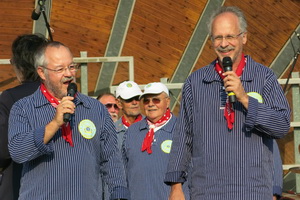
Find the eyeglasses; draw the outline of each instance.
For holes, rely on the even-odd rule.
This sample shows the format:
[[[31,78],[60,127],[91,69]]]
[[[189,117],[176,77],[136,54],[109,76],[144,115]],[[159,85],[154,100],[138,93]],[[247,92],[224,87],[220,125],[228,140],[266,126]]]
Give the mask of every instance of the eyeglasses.
[[[129,103],[135,100],[136,101],[140,101],[139,96],[134,96],[136,97],[133,97],[129,99],[123,99],[121,100],[127,103]]]
[[[119,106],[118,108],[117,104],[113,104],[109,103],[104,105],[107,107],[105,108],[109,109],[113,107],[114,107],[115,110],[119,110]]]
[[[44,68],[50,71],[52,71],[58,74],[64,73],[67,69],[71,72],[76,72],[78,69],[80,65],[81,64],[72,64],[67,67],[65,68],[62,67],[57,69],[51,69],[44,66],[41,66]]]
[[[145,98],[144,97],[143,102],[144,105],[148,105],[150,102],[151,100],[153,104],[158,104],[163,100],[159,98]],[[166,97],[164,98],[169,98],[167,97]]]
[[[211,36],[212,41],[216,44],[220,44],[223,40],[224,39],[229,43],[231,43],[235,41],[238,37],[244,33],[245,32],[240,32],[240,33],[236,35],[232,35],[222,36],[221,35],[215,36]]]

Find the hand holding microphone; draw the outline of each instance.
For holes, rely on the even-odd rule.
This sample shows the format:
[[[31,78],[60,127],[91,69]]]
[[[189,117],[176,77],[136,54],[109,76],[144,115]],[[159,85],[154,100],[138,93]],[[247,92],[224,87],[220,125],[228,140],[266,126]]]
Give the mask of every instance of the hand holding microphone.
[[[232,71],[232,59],[229,57],[224,57],[222,63],[224,71],[224,72],[231,71]],[[236,102],[236,97],[234,92],[228,92],[229,102],[232,103]]]

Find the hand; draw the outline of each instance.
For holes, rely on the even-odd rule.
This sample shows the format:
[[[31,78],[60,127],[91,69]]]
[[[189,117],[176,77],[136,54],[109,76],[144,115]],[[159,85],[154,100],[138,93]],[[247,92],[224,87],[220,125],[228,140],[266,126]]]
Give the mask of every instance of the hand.
[[[245,108],[248,109],[248,104],[249,98],[245,91],[240,79],[240,77],[238,77],[234,71],[228,71],[222,74],[226,77],[223,79],[224,83],[225,91],[230,92],[234,92],[238,101],[242,103]]]
[[[75,110],[75,104],[71,101],[75,98],[74,97],[68,96],[64,97],[63,97],[60,103],[56,108],[56,112],[54,117],[52,121],[48,124],[46,125],[45,129],[44,140],[44,144],[47,144],[52,138],[58,130],[64,123],[63,118],[64,113],[68,113],[73,114]]]
[[[171,186],[171,191],[169,196],[169,200],[185,200],[184,194],[182,190],[182,184],[180,183],[176,183]]]
[[[55,121],[59,127],[63,125],[64,124],[63,117],[64,114],[67,113],[73,114],[75,111],[75,105],[72,100],[74,99],[74,97],[68,96],[64,97],[63,97],[60,103],[56,108],[56,113],[54,117],[53,121]]]

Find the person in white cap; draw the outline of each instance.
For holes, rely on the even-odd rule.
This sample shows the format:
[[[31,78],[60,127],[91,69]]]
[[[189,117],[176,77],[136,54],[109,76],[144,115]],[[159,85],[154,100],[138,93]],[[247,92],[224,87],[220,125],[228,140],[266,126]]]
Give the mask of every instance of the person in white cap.
[[[156,82],[145,85],[144,92],[141,96],[142,107],[144,110],[147,117],[142,120],[133,124],[126,130],[124,137],[124,142],[122,148],[122,154],[129,188],[131,195],[131,199],[141,199],[145,200],[162,199],[168,199],[168,195],[170,192],[170,187],[164,184],[164,176],[167,170],[167,166],[172,143],[173,134],[173,130],[176,123],[176,118],[170,111],[169,107],[170,103],[169,92],[166,86],[163,83]],[[184,184],[183,189],[186,199],[189,199],[188,184]]]
[[[141,115],[140,106],[140,96],[142,92],[138,84],[132,81],[125,81],[120,84],[119,85],[116,90],[116,97],[118,101],[118,106],[122,112],[122,115],[119,120],[115,122],[115,123],[118,139],[119,148],[121,148],[122,143],[124,134],[128,127],[132,124],[141,120],[142,120],[143,116]]]

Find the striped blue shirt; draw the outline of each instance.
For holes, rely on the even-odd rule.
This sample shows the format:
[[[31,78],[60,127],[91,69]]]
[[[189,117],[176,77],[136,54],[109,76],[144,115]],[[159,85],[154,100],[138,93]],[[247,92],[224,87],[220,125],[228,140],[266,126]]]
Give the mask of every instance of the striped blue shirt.
[[[235,200],[263,200],[272,199],[273,173],[273,138],[281,138],[288,133],[290,125],[290,111],[288,103],[278,82],[272,70],[254,61],[250,56],[246,56],[247,61],[241,79],[245,91],[250,94],[248,110],[244,109],[241,103],[237,102],[234,104],[235,116],[234,128],[230,131],[227,126],[224,116],[224,110],[226,95],[222,81],[214,69],[215,62],[198,70],[190,75],[183,86],[180,114],[175,130],[172,149],[168,166],[168,171],[165,178],[165,183],[178,182],[184,182],[187,176],[191,177],[191,200],[222,200],[226,199]],[[186,171],[187,167],[190,159],[194,167],[189,175]]]
[[[282,162],[278,146],[277,142],[274,139],[273,144],[273,149],[274,167],[274,176],[273,191],[273,195],[281,196],[282,195],[283,181],[283,171]]]
[[[127,129],[127,128],[122,122],[122,116],[121,118],[117,120],[114,124],[115,124],[116,131],[117,133],[118,145],[119,149],[121,149],[123,141],[124,135]]]
[[[149,126],[147,123],[146,119],[144,119],[131,125],[125,134],[122,152],[123,156],[128,184],[132,200],[167,200],[170,192],[170,186],[164,185],[164,178],[167,168],[172,141],[174,127],[176,122],[176,117],[174,115],[165,125],[155,132],[154,139],[152,146],[152,154],[148,154],[147,151],[142,152],[141,147],[146,134],[149,130]],[[184,189],[185,195],[187,200],[189,199],[188,183],[184,183]]]
[[[11,111],[9,121],[9,149],[12,159],[19,163],[23,163],[23,168],[20,192],[20,200],[43,200],[72,200],[101,199],[101,184],[100,173],[102,173],[104,181],[108,184],[111,194],[111,198],[129,198],[129,192],[126,183],[123,165],[121,159],[121,155],[117,147],[117,139],[114,125],[106,108],[98,101],[78,93],[74,101],[76,108],[75,112],[71,120],[72,136],[75,147],[71,147],[62,137],[60,129],[48,144],[44,144],[43,141],[45,126],[52,120],[55,114],[55,109],[38,89],[34,94],[22,99],[15,104]]]

